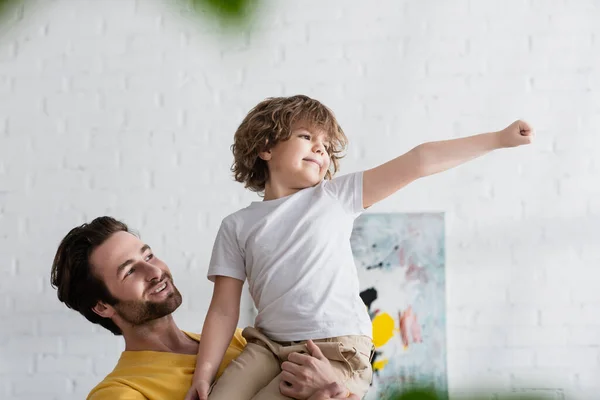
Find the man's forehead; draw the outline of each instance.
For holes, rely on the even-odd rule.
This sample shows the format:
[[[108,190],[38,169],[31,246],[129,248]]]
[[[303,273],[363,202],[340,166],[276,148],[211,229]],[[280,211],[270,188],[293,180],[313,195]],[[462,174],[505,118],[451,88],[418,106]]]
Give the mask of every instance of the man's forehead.
[[[113,234],[99,246],[93,250],[90,256],[90,261],[96,270],[111,270],[116,269],[119,265],[139,252],[143,244],[139,238],[128,232],[120,231]]]

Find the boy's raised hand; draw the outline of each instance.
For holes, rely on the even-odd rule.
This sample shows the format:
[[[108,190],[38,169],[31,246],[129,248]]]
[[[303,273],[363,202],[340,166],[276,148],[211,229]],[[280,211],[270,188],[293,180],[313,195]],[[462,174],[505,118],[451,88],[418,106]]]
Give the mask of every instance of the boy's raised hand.
[[[521,120],[517,120],[504,129],[496,133],[499,141],[499,147],[506,148],[511,147],[515,147],[532,143],[534,135],[533,127],[526,122]]]

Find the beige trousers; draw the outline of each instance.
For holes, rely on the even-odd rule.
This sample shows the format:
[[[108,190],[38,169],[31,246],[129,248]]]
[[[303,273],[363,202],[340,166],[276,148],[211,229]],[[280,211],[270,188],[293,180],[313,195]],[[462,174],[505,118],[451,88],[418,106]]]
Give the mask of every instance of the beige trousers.
[[[249,327],[244,329],[243,334],[248,343],[242,353],[230,363],[222,375],[213,386],[209,396],[209,400],[280,400],[289,398],[282,395],[279,390],[281,367],[281,363],[287,360],[288,355],[294,352],[307,353],[306,341],[296,342],[276,342],[271,340],[255,328]],[[342,336],[330,338],[314,340],[315,343],[329,360],[339,380],[353,393],[361,397],[365,395],[369,388],[372,378],[372,370],[370,361],[373,347],[372,340],[365,336]]]

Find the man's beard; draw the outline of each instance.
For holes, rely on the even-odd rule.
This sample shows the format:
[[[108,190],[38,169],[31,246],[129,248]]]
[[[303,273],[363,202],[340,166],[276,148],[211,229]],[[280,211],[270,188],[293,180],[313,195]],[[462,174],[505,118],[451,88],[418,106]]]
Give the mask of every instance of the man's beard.
[[[182,304],[182,297],[177,288],[173,284],[173,292],[168,295],[167,298],[159,302],[145,301],[137,300],[119,301],[113,305],[119,316],[126,322],[134,326],[139,326],[171,314]]]

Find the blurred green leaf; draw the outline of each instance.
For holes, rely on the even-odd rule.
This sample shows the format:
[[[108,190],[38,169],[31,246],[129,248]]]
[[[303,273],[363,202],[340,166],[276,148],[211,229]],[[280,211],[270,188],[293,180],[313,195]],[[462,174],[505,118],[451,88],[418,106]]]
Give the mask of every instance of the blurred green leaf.
[[[224,26],[235,27],[248,23],[257,5],[258,0],[184,0],[195,12],[209,18],[214,18]]]
[[[426,387],[413,387],[409,388],[401,389],[400,390],[389,393],[383,395],[383,400],[446,400],[448,396],[442,396],[437,393],[434,388]]]
[[[5,19],[10,16],[15,9],[25,1],[23,0],[0,0],[0,17],[1,19]]]
[[[434,390],[417,388],[395,395],[396,396],[391,398],[394,400],[442,400]]]
[[[176,6],[181,6],[197,15],[204,17],[209,20],[213,20],[223,27],[234,28],[243,28],[249,23],[254,12],[260,0],[163,0],[167,5]],[[0,20],[12,19],[15,15],[14,11],[17,10],[27,2],[26,0],[0,0]]]
[[[216,13],[226,18],[243,18],[249,10],[250,6],[250,0],[192,0],[194,7],[201,8],[205,6],[211,9]]]
[[[448,398],[447,394],[443,394],[436,392],[433,388],[421,387],[409,388],[392,393],[384,394],[381,398],[384,400],[447,400]],[[485,391],[468,396],[460,397],[460,400],[488,400],[492,399],[529,400],[548,400],[549,397],[541,394],[531,393],[519,393],[509,392],[504,395],[496,393],[486,393]]]

